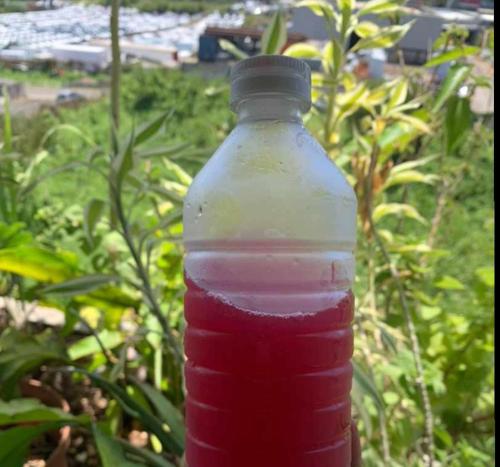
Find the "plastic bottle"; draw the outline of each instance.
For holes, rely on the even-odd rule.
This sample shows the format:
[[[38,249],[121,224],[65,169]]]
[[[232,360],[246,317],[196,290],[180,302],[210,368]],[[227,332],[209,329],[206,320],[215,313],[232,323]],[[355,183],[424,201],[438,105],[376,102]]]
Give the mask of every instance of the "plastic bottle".
[[[303,125],[301,115],[310,108],[310,69],[304,62],[284,56],[259,56],[239,62],[232,70],[231,108],[239,115],[238,124],[193,181],[184,204],[185,278],[187,289],[185,300],[186,333],[185,342],[186,419],[187,423],[186,458],[189,467],[348,467],[350,463],[350,431],[351,409],[349,394],[352,380],[351,358],[353,349],[352,321],[354,300],[351,290],[354,267],[356,197],[350,185]]]

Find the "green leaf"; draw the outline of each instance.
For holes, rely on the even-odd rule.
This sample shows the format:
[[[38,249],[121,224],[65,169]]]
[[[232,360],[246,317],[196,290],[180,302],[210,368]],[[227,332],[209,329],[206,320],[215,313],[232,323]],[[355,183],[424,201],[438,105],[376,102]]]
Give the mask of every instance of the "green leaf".
[[[470,106],[470,100],[467,98],[462,98],[458,96],[452,96],[449,100],[446,108],[445,123],[444,127],[445,131],[446,145],[446,153],[449,155],[458,147],[467,135],[469,130],[472,128],[473,116]]]
[[[134,166],[134,156],[135,136],[135,132],[134,130],[130,133],[128,143],[124,147],[124,148],[118,151],[111,163],[111,182],[119,192],[126,176]]]
[[[356,362],[353,362],[353,386],[356,386],[361,393],[370,397],[374,402],[381,417],[385,417],[384,413],[385,407],[382,397],[376,387],[374,382],[372,380],[363,370]]]
[[[290,45],[284,52],[283,55],[302,59],[312,59],[321,57],[321,52],[314,46],[309,44],[303,43],[298,43]]]
[[[0,250],[0,271],[14,273],[24,277],[44,282],[59,282],[64,280],[75,274],[76,268],[62,255],[44,248],[32,245],[22,245],[15,248],[9,248]]]
[[[179,143],[168,146],[146,150],[140,151],[137,152],[137,157],[142,158],[169,157],[180,153],[193,145],[190,143]]]
[[[231,42],[225,39],[219,39],[218,43],[222,50],[223,50],[231,54],[236,58],[242,60],[246,58],[248,58],[248,54],[238,48]]]
[[[377,35],[380,31],[380,27],[376,24],[372,22],[368,21],[364,21],[359,23],[355,26],[354,31],[359,38],[368,38]]]
[[[407,97],[408,91],[408,81],[405,79],[403,79],[394,86],[390,92],[390,97],[389,101],[387,105],[391,109],[400,105],[404,103]]]
[[[143,143],[153,137],[161,128],[165,122],[168,117],[173,113],[169,111],[164,113],[155,119],[150,122],[146,123],[140,127],[135,133],[134,145],[137,146]]]
[[[2,90],[3,100],[3,113],[4,117],[3,140],[3,147],[2,149],[4,153],[8,153],[12,152],[12,129],[11,122],[10,101],[10,97],[8,87],[4,85]]]
[[[81,130],[81,129],[74,125],[66,124],[60,124],[53,127],[46,132],[41,141],[40,147],[44,147],[49,139],[55,134],[62,131],[71,133],[73,135],[78,137],[89,145],[93,147],[97,146],[95,142]]]
[[[373,212],[373,218],[374,222],[377,222],[387,215],[401,215],[410,218],[414,219],[424,224],[427,222],[419,213],[416,208],[408,204],[396,203],[382,203],[375,208]]]
[[[56,336],[52,333],[41,333],[35,336],[29,336],[13,329],[7,329],[0,336],[0,392],[4,397],[9,398],[13,397],[19,380],[28,372],[47,362],[55,362],[66,363],[68,360],[65,348],[62,343],[57,340]]]
[[[184,440],[185,436],[184,421],[182,416],[176,407],[160,392],[152,386],[146,383],[143,383],[136,379],[134,379],[134,384],[140,388],[151,402],[155,408],[160,418],[167,424],[176,440],[180,446],[184,447]]]
[[[93,242],[93,234],[97,223],[103,214],[106,203],[102,200],[94,198],[89,201],[85,207],[84,211],[83,228],[86,236],[90,244],[94,243]]]
[[[440,307],[434,306],[421,305],[420,313],[423,319],[426,320],[431,320],[435,318],[441,314],[442,313],[442,309]]]
[[[0,221],[0,252],[3,249],[16,247],[25,244],[29,244],[33,242],[33,235],[29,231],[25,230],[26,227],[24,223],[20,222],[17,222],[9,224],[1,223]]]
[[[432,58],[427,62],[425,63],[425,67],[434,67],[450,61],[454,61],[467,56],[474,55],[479,53],[481,49],[479,47],[471,46],[467,46],[454,49],[438,55]]]
[[[69,346],[68,351],[69,358],[73,361],[102,352],[102,349],[94,335],[87,336],[75,342]],[[104,329],[97,334],[104,347],[110,350],[120,345],[124,342],[125,338],[121,332]]]
[[[344,11],[351,11],[353,10],[355,5],[355,1],[353,0],[336,0],[337,2],[338,8],[341,12]]]
[[[297,8],[301,7],[305,7],[311,10],[315,15],[323,17],[330,20],[335,20],[337,16],[334,10],[332,5],[327,1],[323,0],[304,0],[299,2],[296,6]]]
[[[391,170],[391,174],[399,174],[408,170],[425,165],[433,160],[435,160],[437,156],[436,155],[432,155],[427,157],[411,161],[403,162],[394,166]]]
[[[283,12],[279,8],[275,13],[270,24],[262,36],[261,45],[261,53],[266,55],[275,54],[279,54],[286,42],[287,36],[287,32],[286,23]]]
[[[80,369],[75,370],[87,375],[91,379],[93,383],[113,396],[121,406],[130,416],[139,420],[143,424],[144,428],[154,434],[160,441],[163,447],[168,450],[177,455],[181,455],[183,451],[182,447],[172,435],[165,430],[161,421],[143,408],[140,404],[127,394],[125,390],[116,384],[108,382],[107,380],[93,373],[90,373]]]
[[[164,158],[163,162],[170,176],[175,179],[183,185],[187,187],[192,183],[192,178],[181,166],[170,160]]]
[[[370,440],[373,434],[373,429],[370,415],[363,400],[363,394],[357,384],[352,387],[351,396],[353,403],[363,422],[367,438]]]
[[[11,425],[23,423],[46,422],[53,421],[70,422],[87,423],[90,419],[85,415],[77,417],[58,408],[49,407],[43,404],[38,400],[34,399],[24,398],[22,399],[12,399],[7,402],[0,400],[0,426]]]
[[[447,275],[444,275],[440,280],[435,283],[435,286],[441,289],[450,290],[464,290],[465,286],[457,279]]]
[[[82,295],[109,284],[113,282],[117,282],[120,278],[116,276],[98,274],[88,275],[75,278],[46,287],[42,289],[42,293],[52,295],[69,296]]]
[[[106,434],[98,428],[96,424],[93,424],[92,429],[98,452],[102,463],[102,467],[140,467],[144,465],[131,462],[126,458],[123,448],[119,442]]]
[[[471,65],[455,65],[451,67],[441,85],[432,108],[432,113],[438,112],[447,100],[455,93],[471,72]]]
[[[127,452],[137,457],[143,458],[146,462],[149,467],[175,467],[175,466],[160,456],[150,451],[152,450],[137,447],[120,438],[114,438],[123,448]]]
[[[399,112],[391,112],[391,118],[407,123],[412,127],[417,130],[423,133],[431,133],[431,128],[421,119],[415,116],[406,114]]]
[[[363,49],[382,48],[388,48],[392,47],[403,38],[413,25],[414,21],[411,21],[403,25],[391,26],[381,28],[378,34],[365,38],[360,39],[351,49],[352,52]]]
[[[409,169],[411,170],[400,171],[396,173],[392,173],[392,171],[384,184],[383,189],[386,189],[392,186],[399,185],[404,185],[412,183],[419,183],[432,184],[439,178],[435,175],[428,174],[424,174],[418,171]]]
[[[387,13],[399,10],[400,6],[399,2],[392,0],[371,0],[363,4],[363,5],[359,11],[359,16],[370,14],[376,14]]]
[[[495,285],[495,275],[494,268],[490,266],[486,266],[488,267],[483,267],[476,269],[475,273],[478,278],[487,286],[493,288]]]
[[[34,425],[29,425],[11,428],[0,432],[0,465],[3,467],[24,467],[30,443],[36,438],[45,432],[58,429],[62,424],[59,422],[50,422]]]

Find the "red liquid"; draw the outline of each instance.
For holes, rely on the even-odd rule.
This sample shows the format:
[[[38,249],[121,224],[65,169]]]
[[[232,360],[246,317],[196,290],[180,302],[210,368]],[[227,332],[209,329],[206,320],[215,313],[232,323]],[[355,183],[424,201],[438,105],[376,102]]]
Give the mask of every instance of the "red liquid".
[[[185,336],[185,347],[188,360],[184,369],[188,394],[186,406],[187,428],[186,454],[189,467],[349,467],[351,460],[350,429],[351,412],[349,395],[352,377],[351,358],[353,349],[352,322],[354,300],[351,292],[339,292],[337,305],[310,315],[261,315],[242,310],[217,299],[187,280],[188,291],[185,297],[185,312],[188,325]]]

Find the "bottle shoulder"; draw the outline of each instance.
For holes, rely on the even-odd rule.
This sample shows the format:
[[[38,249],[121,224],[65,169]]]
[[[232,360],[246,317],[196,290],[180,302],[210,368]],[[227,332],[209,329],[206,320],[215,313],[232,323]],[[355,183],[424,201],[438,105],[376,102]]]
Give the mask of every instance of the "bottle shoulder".
[[[356,198],[353,190],[339,168],[330,160],[322,147],[301,123],[266,120],[238,124],[195,178],[188,192],[184,205],[185,239],[190,240],[204,238],[256,239],[274,237],[310,240],[324,240],[332,237],[355,238],[355,228]]]

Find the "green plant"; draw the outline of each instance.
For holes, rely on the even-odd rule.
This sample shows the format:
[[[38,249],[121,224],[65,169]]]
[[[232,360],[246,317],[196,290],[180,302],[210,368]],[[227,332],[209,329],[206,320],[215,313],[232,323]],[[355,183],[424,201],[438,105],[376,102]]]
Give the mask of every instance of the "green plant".
[[[209,83],[177,73],[135,69],[121,74],[120,131],[108,124],[109,103],[105,101],[62,113],[62,120],[42,137],[43,159],[26,178],[28,155],[10,157],[20,147],[5,118],[1,174],[8,207],[0,225],[0,291],[28,308],[36,301],[57,308],[66,316],[63,328],[40,331],[28,324],[18,330],[6,325],[0,329],[0,398],[11,404],[0,403],[0,465],[22,465],[31,439],[66,423],[84,428],[96,444],[102,464],[180,466],[183,447],[182,334],[182,261],[180,205],[192,177],[233,122],[226,109],[227,89],[222,82]],[[437,43],[436,50],[448,45],[426,65],[431,70],[439,63],[455,62],[444,81],[435,88],[402,65],[400,78],[387,82],[363,81],[346,69],[347,53],[365,48],[394,46],[409,27],[395,22],[403,6],[392,0],[373,0],[354,10],[351,2],[302,2],[325,19],[332,37],[322,51],[304,43],[291,46],[283,53],[292,56],[322,59],[323,72],[313,74],[313,108],[306,118],[307,125],[354,185],[359,199],[359,240],[357,256],[354,378],[353,399],[366,465],[469,465],[488,466],[493,460],[493,293],[492,130],[469,107],[475,87],[489,84],[483,77],[474,75],[468,61],[479,51],[467,49],[460,34]],[[78,412],[65,415],[21,398],[16,383],[27,375],[46,377],[52,373],[71,375],[68,381],[101,389],[109,402],[105,412],[90,417]],[[22,205],[8,201],[41,176],[77,158],[81,162],[68,179],[50,178],[52,186],[38,184],[23,197]],[[287,40],[281,13],[276,13],[262,43],[262,51],[278,54]],[[147,446],[139,449],[127,440],[132,422],[147,432]],[[392,25],[381,28],[363,20],[367,12],[391,16]],[[349,47],[352,31],[362,38],[353,48]],[[50,196],[41,196],[41,187],[47,187]],[[136,127],[135,120],[148,122]],[[468,92],[458,91],[466,83]]]

